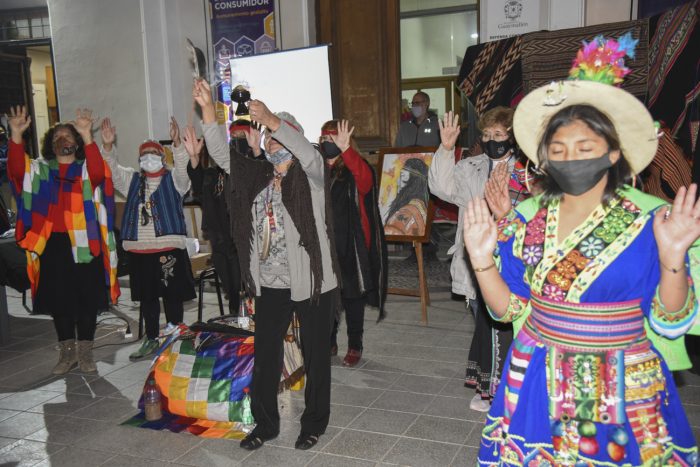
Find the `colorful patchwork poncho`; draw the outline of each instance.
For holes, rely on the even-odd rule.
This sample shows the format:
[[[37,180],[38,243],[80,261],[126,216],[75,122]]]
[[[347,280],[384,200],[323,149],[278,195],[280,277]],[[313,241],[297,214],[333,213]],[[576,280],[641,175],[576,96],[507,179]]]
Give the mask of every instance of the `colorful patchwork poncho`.
[[[104,183],[93,189],[85,161],[77,161],[68,167],[67,178],[79,179],[81,183],[65,184],[64,190],[69,192],[70,210],[65,211],[65,221],[72,247],[73,256],[76,263],[88,263],[101,253],[105,272],[105,281],[110,290],[111,302],[115,304],[120,294],[117,278],[117,263],[116,244],[113,229],[115,207],[113,186],[110,169],[104,161]],[[55,160],[48,161],[42,158],[33,160],[25,153],[25,172],[20,193],[15,192],[18,207],[16,230],[15,234],[18,245],[27,251],[27,270],[31,285],[33,296],[36,296],[40,270],[40,259],[52,230],[53,224],[49,218],[49,207],[59,201],[59,184],[54,182],[59,176],[59,163]],[[15,185],[11,185],[16,192]]]

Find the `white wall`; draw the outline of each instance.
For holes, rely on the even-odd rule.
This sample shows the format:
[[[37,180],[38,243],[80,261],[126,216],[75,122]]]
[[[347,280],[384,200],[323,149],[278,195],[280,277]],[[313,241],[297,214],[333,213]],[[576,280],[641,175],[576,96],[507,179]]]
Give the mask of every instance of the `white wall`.
[[[275,5],[276,19],[276,40],[279,49],[286,50],[316,45],[315,8],[315,4],[314,0],[277,0]]]
[[[631,20],[632,4],[632,0],[586,0],[585,5],[585,26]]]
[[[549,2],[547,30],[556,30],[580,27],[585,26],[585,0],[554,0]]]
[[[186,124],[188,111],[191,101],[191,76],[185,48],[185,37],[189,37],[199,47],[206,51],[206,26],[204,0],[48,0],[51,25],[59,106],[62,120],[71,119],[77,107],[91,107],[100,117],[109,116],[117,128],[120,160],[125,165],[137,166],[137,146],[147,138],[169,139],[168,122],[170,115],[176,116],[182,125]]]
[[[100,116],[110,116],[117,128],[121,160],[136,163],[135,157],[128,157],[137,151],[138,144],[148,136],[148,113],[141,24],[140,0],[48,0],[51,25],[58,99],[61,120],[71,120],[77,107],[90,107]]]
[[[632,0],[550,0],[548,10],[548,24],[543,25],[549,30],[556,30],[631,20],[636,18],[636,1]]]

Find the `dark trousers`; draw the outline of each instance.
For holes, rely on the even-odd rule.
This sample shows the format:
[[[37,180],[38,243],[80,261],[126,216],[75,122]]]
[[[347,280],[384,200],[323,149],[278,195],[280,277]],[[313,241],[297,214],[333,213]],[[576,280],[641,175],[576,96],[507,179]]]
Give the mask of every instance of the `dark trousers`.
[[[158,299],[140,300],[140,309],[144,318],[146,335],[148,339],[156,339],[159,334],[160,301]],[[183,321],[184,313],[184,308],[182,300],[163,298],[163,302],[167,321],[174,324],[178,324]]]
[[[77,331],[77,340],[93,341],[96,328],[97,310],[84,310],[78,313],[73,313],[65,311],[55,311],[53,315],[53,320],[59,341],[72,340],[76,340],[76,329]]]
[[[342,298],[342,303],[345,313],[345,319],[347,328],[348,342],[348,347],[355,350],[362,351],[363,347],[363,332],[365,305],[366,300],[363,296],[359,298]],[[331,339],[331,345],[337,345],[337,335],[339,324],[339,319],[335,318]]]
[[[262,288],[260,297],[256,297],[255,332],[255,355],[251,397],[251,409],[256,422],[255,435],[266,437],[274,437],[279,433],[280,421],[277,399],[283,363],[283,341],[292,318],[292,313],[296,312],[300,322],[301,345],[306,375],[305,400],[305,409],[301,419],[301,432],[315,434],[324,433],[329,421],[330,409],[331,374],[330,359],[330,342],[328,338],[331,331],[335,308],[337,289],[321,294],[316,304],[310,301],[292,302],[289,289]]]
[[[35,301],[36,312],[51,314],[59,341],[72,340],[94,340],[98,310],[107,307],[107,292],[101,255],[88,263],[74,263],[69,235],[64,232],[53,232],[49,238],[44,251],[40,258],[41,274]]]
[[[229,309],[231,313],[237,313],[239,305],[239,294],[241,287],[241,277],[237,253],[235,248],[230,240],[228,242],[218,241],[212,243],[212,262],[217,274],[221,280],[224,290],[228,296],[229,304]]]

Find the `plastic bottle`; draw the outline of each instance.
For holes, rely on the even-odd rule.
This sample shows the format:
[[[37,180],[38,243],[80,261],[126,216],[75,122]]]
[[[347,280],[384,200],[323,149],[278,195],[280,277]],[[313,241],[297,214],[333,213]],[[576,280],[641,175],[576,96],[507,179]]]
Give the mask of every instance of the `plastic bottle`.
[[[245,425],[253,425],[255,422],[252,414],[251,405],[250,407],[251,402],[249,393],[249,389],[247,386],[244,390],[244,397],[242,401],[242,418],[241,422]]]
[[[144,403],[144,407],[145,417],[147,421],[153,421],[160,420],[162,417],[161,396],[154,379],[150,378],[147,383],[143,393]]]

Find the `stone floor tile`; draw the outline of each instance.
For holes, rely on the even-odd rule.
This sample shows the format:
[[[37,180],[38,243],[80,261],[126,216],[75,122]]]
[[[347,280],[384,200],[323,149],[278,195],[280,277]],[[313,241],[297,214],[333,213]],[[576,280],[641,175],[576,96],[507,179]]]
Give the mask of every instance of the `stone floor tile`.
[[[426,409],[424,414],[429,415],[475,421],[483,423],[486,419],[486,414],[469,409],[469,401],[462,398],[458,398],[442,396],[436,396]]]
[[[315,467],[372,467],[376,465],[375,463],[352,458],[328,454],[326,453],[318,453],[306,466]]]
[[[101,465],[115,456],[113,454],[87,449],[80,448],[73,446],[69,446],[50,454],[48,458],[34,466],[37,467],[64,467],[87,466],[97,466]]]
[[[202,438],[186,433],[172,433],[168,431],[158,431],[127,426],[112,425],[106,429],[91,434],[80,441],[83,445],[88,446],[92,449],[140,458],[172,462],[203,442]],[[232,448],[236,446],[235,441],[231,441]]]
[[[388,390],[371,405],[372,408],[405,412],[420,414],[425,410],[432,401],[435,396],[431,394],[421,394],[410,392]]]
[[[99,466],[101,467],[172,467],[179,464],[176,464],[159,460],[146,459],[135,456],[123,455],[118,455],[113,457]]]
[[[418,414],[391,411],[374,409],[370,408],[365,411],[350,424],[349,427],[356,430],[383,433],[387,434],[400,435],[406,431],[417,418]]]
[[[455,467],[473,467],[477,464],[478,452],[479,452],[478,448],[473,447],[463,446],[458,452],[456,456],[451,465]]]
[[[40,462],[48,457],[53,453],[65,447],[61,445],[48,444],[34,441],[24,440],[18,440],[17,442],[7,446],[0,451],[0,465],[9,465],[16,467],[32,466]]]
[[[484,427],[484,423],[476,422],[471,422],[473,425],[472,430],[470,431],[464,444],[469,447],[479,448],[481,441],[481,435]]]
[[[18,442],[19,440],[15,438],[0,437],[0,452],[6,447],[10,445]]]
[[[348,429],[345,429],[330,443],[324,448],[323,452],[372,461],[378,461],[382,459],[396,443],[399,439],[399,437],[375,433],[370,433]]]
[[[110,421],[117,423],[121,422],[137,413],[136,404],[137,401],[130,401],[122,399],[103,398],[97,400],[92,404],[75,411],[71,415],[78,418],[83,418],[95,420]]]
[[[337,385],[333,384],[331,391],[331,402],[337,404],[352,405],[362,407],[369,407],[383,392],[383,390],[370,388],[361,388],[343,385]]]
[[[41,429],[27,436],[25,439],[50,443],[69,445],[74,445],[95,432],[107,430],[112,426],[112,423],[86,419],[81,419],[67,416],[54,419],[50,418]]]
[[[21,412],[16,415],[0,422],[0,436],[3,437],[20,439],[31,434],[44,427],[45,422],[45,418],[43,414],[25,412]]]
[[[274,466],[304,466],[313,459],[317,452],[310,451],[304,451],[282,447],[265,445],[261,448],[253,452],[246,458],[244,463],[246,467],[253,466],[267,467]]]
[[[421,466],[447,466],[452,462],[461,447],[457,445],[441,443],[431,441],[401,438],[388,454],[383,459],[384,462],[394,463],[402,465]]]
[[[0,409],[0,422],[1,422],[9,418],[19,414],[21,412],[16,410],[2,409]]]
[[[366,410],[364,407],[360,407],[345,405],[331,404],[331,412],[329,424],[330,426],[341,427],[346,427],[362,413]]]
[[[175,463],[201,467],[222,466],[239,466],[243,465],[244,461],[252,452],[239,448],[239,440],[223,439],[204,439],[202,442],[175,460]]]
[[[388,388],[399,378],[399,374],[394,372],[386,372],[361,369],[352,372],[348,375],[345,384],[349,386],[364,388],[369,388],[384,389]]]
[[[442,389],[450,380],[446,378],[416,375],[405,374],[396,380],[390,389],[408,391],[416,393],[429,394],[434,395],[440,393]]]
[[[49,400],[28,409],[30,412],[60,415],[69,415],[75,412],[93,404],[104,398],[100,397],[95,397],[88,395],[66,393],[64,394],[60,394]]]
[[[30,391],[18,392],[6,398],[0,399],[0,409],[8,409],[20,411],[24,411],[46,402],[57,397],[57,393],[49,391],[35,390],[28,390]]]
[[[410,427],[404,434],[406,437],[417,438],[434,441],[459,444],[463,444],[473,427],[473,423],[468,421],[421,415]]]
[[[465,387],[464,382],[464,378],[453,378],[448,380],[447,384],[443,387],[439,394],[439,395],[453,397],[461,398],[470,400],[475,394],[474,388]]]

